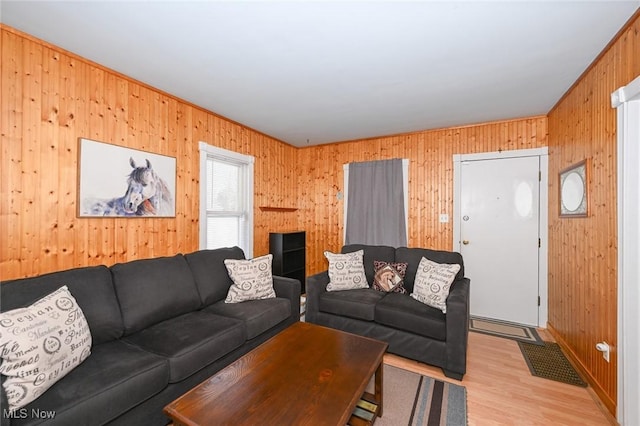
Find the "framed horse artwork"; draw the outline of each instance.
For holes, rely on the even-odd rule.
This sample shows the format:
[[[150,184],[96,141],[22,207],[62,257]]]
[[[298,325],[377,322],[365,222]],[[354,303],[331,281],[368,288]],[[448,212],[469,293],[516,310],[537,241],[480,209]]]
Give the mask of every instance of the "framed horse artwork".
[[[86,139],[80,137],[79,162],[79,180],[78,203],[80,217],[175,217],[176,158]]]

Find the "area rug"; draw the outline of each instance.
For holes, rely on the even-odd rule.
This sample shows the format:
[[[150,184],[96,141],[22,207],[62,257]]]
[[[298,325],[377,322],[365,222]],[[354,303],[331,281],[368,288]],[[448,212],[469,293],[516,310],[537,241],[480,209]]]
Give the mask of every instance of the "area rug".
[[[562,352],[558,344],[551,342],[544,342],[543,346],[518,342],[521,351],[530,370],[532,375],[557,381],[577,386],[585,387],[588,385],[582,379]]]
[[[514,340],[538,345],[544,345],[544,341],[540,337],[535,329],[535,328],[519,324],[503,321],[477,317],[471,317],[470,319],[469,330],[475,332]]]
[[[383,378],[383,416],[376,419],[375,426],[467,426],[467,409],[466,388],[455,384],[442,381],[388,365],[384,365]],[[369,408],[365,402],[355,409],[361,411]],[[373,383],[370,383],[367,391],[373,394]]]

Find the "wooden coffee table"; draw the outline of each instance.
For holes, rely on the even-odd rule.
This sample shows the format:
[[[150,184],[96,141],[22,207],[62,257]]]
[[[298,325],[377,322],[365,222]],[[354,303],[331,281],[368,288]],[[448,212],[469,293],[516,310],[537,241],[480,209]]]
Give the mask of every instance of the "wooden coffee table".
[[[164,411],[173,421],[175,425],[304,425],[322,425],[369,424],[382,414],[383,356],[387,348],[387,343],[304,322],[294,324],[233,363],[165,407]],[[353,415],[356,404],[370,409],[373,413],[368,421]],[[365,393],[365,389],[375,374],[375,390],[373,394]]]

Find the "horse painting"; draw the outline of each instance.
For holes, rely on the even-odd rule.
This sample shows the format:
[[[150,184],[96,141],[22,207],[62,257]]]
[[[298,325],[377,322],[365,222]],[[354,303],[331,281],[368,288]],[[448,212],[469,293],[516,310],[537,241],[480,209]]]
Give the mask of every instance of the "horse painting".
[[[89,209],[92,216],[165,216],[173,214],[173,197],[165,181],[159,177],[147,158],[145,166],[138,166],[131,156],[128,163],[133,169],[127,177],[127,188],[123,196],[107,200],[94,201]]]

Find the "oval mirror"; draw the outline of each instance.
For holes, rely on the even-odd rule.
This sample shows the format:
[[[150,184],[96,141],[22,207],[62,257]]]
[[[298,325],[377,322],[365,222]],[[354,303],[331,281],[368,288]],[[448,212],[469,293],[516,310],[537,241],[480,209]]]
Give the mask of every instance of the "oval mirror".
[[[578,172],[575,171],[568,174],[564,180],[562,186],[562,203],[565,209],[570,212],[576,211],[582,204],[584,197],[585,184],[582,177]]]

